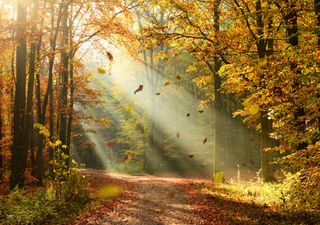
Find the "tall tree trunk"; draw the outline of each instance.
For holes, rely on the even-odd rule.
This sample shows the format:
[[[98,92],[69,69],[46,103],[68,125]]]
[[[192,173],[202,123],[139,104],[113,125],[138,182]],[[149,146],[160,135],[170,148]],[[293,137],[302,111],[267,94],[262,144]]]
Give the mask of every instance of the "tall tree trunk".
[[[62,109],[60,112],[60,117],[59,138],[63,145],[67,145],[67,113],[66,109],[68,108],[68,96],[67,98],[68,91],[69,69],[68,65],[69,61],[69,49],[65,48],[69,45],[69,41],[68,14],[68,6],[64,6],[64,9],[62,19],[62,43],[61,43],[64,48],[61,54],[61,63],[62,67],[61,76],[61,89],[59,101],[60,101],[60,109]],[[63,148],[63,152],[68,156],[69,156],[69,150],[66,146],[66,148]],[[69,159],[67,159],[66,162],[67,166],[69,163]]]
[[[52,106],[52,110],[50,109],[50,140],[53,141],[53,103],[53,70],[55,55],[56,46],[56,42],[59,31],[61,18],[62,4],[60,4],[59,15],[58,13],[56,28],[54,25],[54,6],[52,3],[52,18],[51,20],[52,34],[50,38],[50,43],[51,51],[49,57],[49,67],[48,83],[43,101],[41,101],[40,89],[40,75],[38,72],[36,75],[36,89],[37,109],[38,123],[45,125],[46,121],[47,108],[50,96],[50,107]],[[44,141],[44,137],[40,134],[38,134],[38,138],[36,160],[36,173],[39,183],[41,183],[44,175],[44,162],[43,155]],[[38,59],[38,63],[40,60],[41,37],[40,37],[37,51]],[[49,154],[50,161],[53,157],[53,151],[50,147]]]
[[[25,146],[26,149],[31,151],[32,152],[35,150],[31,149],[31,140],[33,136],[33,106],[34,84],[34,80],[36,65],[36,53],[38,40],[33,40],[31,44],[30,52],[29,57],[29,77],[28,81],[27,102],[26,122],[26,126],[25,141],[26,141]],[[31,19],[33,22],[37,20],[38,14],[38,0],[35,0],[34,3],[33,7],[33,11]],[[36,35],[37,29],[37,24],[33,24],[31,31],[33,35]],[[31,158],[31,163],[34,163],[33,158]],[[30,167],[33,168],[33,165]],[[33,156],[33,154],[30,155]]]
[[[46,99],[47,99],[49,95],[49,121],[50,141],[54,143],[54,102],[53,83],[53,70],[55,58],[56,50],[56,46],[58,34],[59,32],[62,15],[62,11],[63,7],[61,3],[57,19],[56,24],[55,26],[55,8],[54,4],[52,4],[51,9],[51,28],[54,32],[51,33],[50,41],[51,53],[50,51],[49,61],[48,84],[46,93],[45,98]],[[54,149],[50,147],[49,150],[49,160],[54,160]],[[46,107],[47,101],[44,101],[43,112],[46,113]]]
[[[214,76],[214,93],[215,97],[214,108],[214,147],[213,168],[213,176],[215,176],[216,171],[221,170],[221,165],[217,165],[218,162],[217,157],[220,153],[219,149],[221,149],[222,138],[221,131],[222,126],[221,125],[223,119],[222,116],[222,97],[220,89],[221,89],[221,78],[218,73],[221,67],[221,60],[216,56],[214,56],[214,66],[213,70]],[[214,3],[214,22],[213,20],[214,31],[217,35],[220,31],[220,26],[219,22],[220,16],[220,8],[221,0],[215,0]]]
[[[38,143],[37,148],[37,152],[35,160],[35,171],[37,179],[39,184],[42,184],[43,179],[44,175],[44,164],[43,153],[44,139],[43,135],[38,132],[37,133],[37,139]],[[36,77],[36,99],[37,111],[36,109],[38,119],[38,123],[44,126],[45,124],[45,116],[43,116],[42,107],[41,108],[40,78],[40,71],[37,71],[35,75]],[[41,57],[40,53],[42,41],[42,36],[40,36],[38,40],[38,42],[36,46],[36,62],[40,64]],[[43,19],[41,23],[43,24]],[[46,2],[43,3],[46,4]]]
[[[33,131],[31,134],[30,151],[30,159],[31,171],[31,175],[34,177],[36,177],[36,171],[35,154],[35,137],[38,137],[35,135],[37,131],[34,128]],[[31,126],[34,127],[34,122],[33,122]],[[33,121],[36,121],[34,119],[34,114],[33,116]]]
[[[44,138],[43,140],[43,135],[36,131],[37,133],[37,152],[35,162],[35,171],[38,181],[40,185],[42,183],[43,171],[43,167],[42,165],[43,161],[42,156],[43,146]],[[40,79],[40,75],[38,71],[35,75],[36,75],[36,102],[37,108],[36,112],[37,112],[38,123],[44,125],[42,120],[41,107],[41,92]]]
[[[70,92],[68,112],[67,131],[66,137],[67,141],[67,149],[69,149],[69,154],[70,156],[71,137],[72,129],[73,117],[74,97],[74,57],[76,53],[76,50],[74,49],[73,42],[73,36],[72,27],[73,21],[72,23],[73,15],[73,6],[72,3],[70,7],[69,26],[69,30],[68,28],[69,34],[69,43],[70,47],[69,52],[68,58],[69,56],[69,63],[70,69],[69,73],[70,81],[69,86],[70,84]]]
[[[261,171],[262,179],[266,182],[270,182],[274,181],[273,170],[271,164],[273,157],[271,153],[264,150],[267,148],[274,147],[274,140],[269,136],[272,131],[272,121],[268,117],[268,110],[261,110],[260,113],[261,135],[261,144],[260,148],[261,160]],[[256,42],[258,53],[259,58],[262,59],[267,56],[267,46],[268,40],[266,41],[264,37],[264,30],[265,24],[264,26],[263,18],[262,5],[260,0],[256,0],[256,16],[257,30],[258,36]],[[263,89],[265,87],[264,78],[260,77],[261,83]],[[273,49],[269,49],[271,54],[272,50]],[[267,25],[270,26],[270,24]]]
[[[298,15],[295,2],[291,2],[290,0],[286,0],[287,13],[284,17],[284,18],[286,25],[287,39],[289,44],[295,48],[298,47],[299,43],[298,21]],[[294,113],[294,126],[298,129],[299,133],[304,133],[305,131],[305,121],[301,118],[305,115],[305,111],[303,107],[296,105],[297,109]],[[291,69],[294,74],[295,72],[297,76],[295,78],[293,84],[293,90],[297,90],[301,88],[301,83],[299,79],[298,75],[301,74],[301,70],[296,68],[298,65],[294,62],[293,62],[289,65],[291,65]],[[296,148],[299,150],[306,148],[308,144],[305,142],[301,142],[297,144]]]
[[[21,0],[17,0],[17,14],[16,37],[17,44],[16,51],[16,87],[15,91],[14,112],[14,126],[13,143],[11,161],[11,166],[10,189],[12,189],[17,186],[21,188],[24,186],[24,175],[26,167],[27,159],[27,150],[25,147],[25,127],[26,97],[26,59],[27,51],[26,28],[27,8],[25,5],[25,1]]]
[[[68,124],[67,127],[68,127],[67,134],[67,148],[70,149],[71,141],[71,134],[72,128],[73,116],[74,96],[74,84],[73,80],[74,74],[73,54],[74,53],[71,53],[70,60],[70,93],[69,110]]]

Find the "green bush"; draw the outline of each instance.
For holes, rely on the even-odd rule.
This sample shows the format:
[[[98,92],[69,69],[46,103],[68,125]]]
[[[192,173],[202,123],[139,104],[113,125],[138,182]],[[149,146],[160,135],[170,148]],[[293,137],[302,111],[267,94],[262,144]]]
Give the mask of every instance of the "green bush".
[[[279,206],[284,210],[295,211],[318,210],[320,209],[320,171],[303,171],[293,174],[289,173],[285,174],[283,179],[278,183],[266,183],[259,180],[255,182],[251,181],[231,180],[228,185],[220,185],[220,188],[225,189],[229,192],[255,201],[260,204],[275,205]]]
[[[0,209],[0,224],[6,225],[19,224],[23,225],[24,224],[43,224],[53,218],[57,216],[57,210],[55,204],[52,200],[48,199],[45,191],[40,191],[34,196],[32,196],[23,190],[16,189],[7,196],[3,196],[0,200],[1,204]]]
[[[281,190],[282,188],[283,198],[282,196],[283,205],[286,209],[302,211],[307,210],[320,210],[320,172],[318,168],[317,171],[301,171],[297,173],[293,174],[287,174],[286,177],[282,183]]]
[[[73,160],[71,169],[67,164],[68,157],[58,148],[57,151],[58,160],[51,162],[51,173],[44,189],[40,189],[33,193],[22,190],[16,189],[9,194],[10,195],[0,197],[0,224],[3,225],[21,225],[56,224],[77,213],[90,201],[89,194],[86,189],[86,184],[83,179],[84,177],[77,168],[77,165]]]
[[[256,182],[251,181],[233,180],[231,180],[229,184],[231,185],[226,187],[230,192],[241,195],[242,196],[250,198],[248,199],[253,199],[259,203],[261,204],[274,205],[280,205],[282,197],[282,191],[281,184],[271,183],[266,183],[259,181],[254,181]]]
[[[56,151],[56,155],[58,156],[58,160],[54,160],[50,162],[52,172],[50,177],[47,191],[49,196],[61,202],[77,202],[81,204],[86,203],[89,199],[89,194],[86,189],[87,184],[84,181],[84,177],[80,172],[78,168],[78,164],[73,160],[71,160],[71,168],[69,168],[68,162],[69,158],[59,147]]]
[[[60,182],[54,181],[49,182],[45,189],[39,190],[34,194],[32,194],[26,191],[17,189],[11,192],[9,195],[0,197],[0,224],[3,225],[22,224],[20,225],[55,224],[63,219],[68,218],[75,213],[78,213],[90,200],[83,178],[79,171],[75,170],[70,170],[65,180]],[[55,222],[51,222],[53,218]]]

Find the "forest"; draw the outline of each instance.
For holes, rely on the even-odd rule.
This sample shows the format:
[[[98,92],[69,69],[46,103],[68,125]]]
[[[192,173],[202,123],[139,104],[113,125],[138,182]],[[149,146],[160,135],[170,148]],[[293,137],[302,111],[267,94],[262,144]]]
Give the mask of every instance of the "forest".
[[[127,224],[131,225],[190,224],[223,224],[320,224],[320,0],[37,0],[0,0],[0,225],[37,224]]]

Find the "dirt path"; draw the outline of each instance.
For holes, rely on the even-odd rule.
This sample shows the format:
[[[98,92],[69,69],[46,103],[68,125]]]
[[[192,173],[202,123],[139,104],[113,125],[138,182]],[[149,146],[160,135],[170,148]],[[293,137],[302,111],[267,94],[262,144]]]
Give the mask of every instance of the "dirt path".
[[[116,173],[108,173],[100,171],[95,171],[85,170],[84,172],[87,176],[92,193],[109,184],[116,184],[122,188],[121,194],[114,199],[105,201],[73,222],[67,223],[67,225],[281,225],[285,224],[304,225],[316,225],[320,224],[320,215],[314,214],[285,214],[278,212],[275,208],[264,205],[258,205],[253,202],[243,201],[240,199],[234,199],[229,196],[223,195],[213,195],[201,190],[200,186],[205,187],[213,188],[212,183],[194,179],[166,178],[147,175],[139,176],[134,176]]]
[[[117,179],[122,179],[134,185],[134,190],[138,193],[136,201],[122,202],[125,204],[118,204],[108,215],[104,217],[101,224],[106,225],[122,224],[131,225],[180,225],[195,224],[196,218],[194,217],[193,210],[188,195],[181,184],[185,184],[187,182],[183,179],[171,178],[165,178],[150,176],[134,176],[119,174],[108,174],[108,175]]]

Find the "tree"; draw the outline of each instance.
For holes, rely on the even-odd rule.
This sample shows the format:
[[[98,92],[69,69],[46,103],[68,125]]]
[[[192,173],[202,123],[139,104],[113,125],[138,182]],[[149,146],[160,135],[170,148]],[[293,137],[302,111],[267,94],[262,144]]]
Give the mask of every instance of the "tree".
[[[16,83],[15,90],[14,113],[14,135],[12,151],[11,173],[10,186],[11,190],[17,186],[22,187],[24,186],[24,173],[26,168],[27,156],[27,150],[25,147],[25,130],[26,114],[25,116],[26,106],[25,102],[26,100],[26,61],[27,51],[26,30],[27,8],[25,5],[24,1],[20,0],[17,3],[17,13],[16,36],[17,45],[16,50]]]

